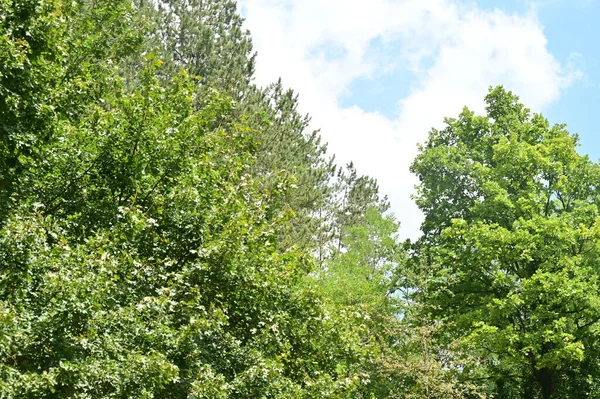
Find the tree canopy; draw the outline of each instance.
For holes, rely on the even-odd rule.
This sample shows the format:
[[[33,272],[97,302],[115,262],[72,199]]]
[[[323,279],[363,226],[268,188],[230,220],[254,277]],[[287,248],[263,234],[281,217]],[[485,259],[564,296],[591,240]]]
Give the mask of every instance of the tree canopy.
[[[576,151],[577,137],[569,134],[563,125],[550,126],[545,118],[526,109],[512,93],[498,87],[491,90],[486,99],[487,115],[477,116],[466,108],[456,119],[447,119],[445,129],[433,130],[412,167],[421,180],[416,201],[425,214],[424,235],[417,244],[419,256],[427,266],[431,275],[423,292],[429,311],[447,324],[444,339],[461,339],[465,350],[481,359],[476,367],[463,369],[464,378],[484,379],[490,383],[490,392],[499,397],[575,397],[596,392],[596,373],[599,312],[598,259],[598,193],[600,170],[598,165]]]
[[[489,89],[485,116],[478,116],[466,109],[455,119],[447,119],[442,130],[433,129],[411,168],[421,181],[415,199],[425,216],[420,240],[400,242],[399,225],[374,177],[360,175],[353,162],[340,168],[306,115],[298,113],[298,95],[278,80],[263,88],[253,83],[255,52],[234,1],[167,0],[159,3],[123,0],[0,0],[0,398],[327,398],[528,399],[533,398],[594,397],[600,393],[600,326],[598,190],[600,166],[577,152],[578,137],[526,109],[512,93],[500,87]]]

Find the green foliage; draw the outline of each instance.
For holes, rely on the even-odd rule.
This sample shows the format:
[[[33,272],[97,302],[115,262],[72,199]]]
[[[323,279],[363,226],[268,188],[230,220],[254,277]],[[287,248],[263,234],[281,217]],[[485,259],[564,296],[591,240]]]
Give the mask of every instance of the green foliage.
[[[324,289],[327,293],[327,297],[336,304],[344,306],[367,306],[376,311],[390,305],[390,299],[387,294],[390,287],[391,272],[395,267],[403,253],[397,242],[396,234],[398,226],[391,217],[385,217],[375,208],[369,208],[366,213],[364,223],[347,228],[344,238],[344,245],[345,251],[333,256],[331,261],[326,263],[326,271],[322,272],[326,276]],[[393,313],[393,309],[387,309],[386,313]]]
[[[310,118],[298,113],[298,96],[278,82],[261,89],[252,84],[254,54],[234,1],[170,0],[158,3],[120,1],[0,0],[0,398],[358,398],[529,398],[592,397],[600,393],[600,329],[598,189],[600,166],[576,153],[577,137],[526,110],[511,93],[496,87],[487,95],[487,115],[477,116],[465,109],[457,119],[447,119],[444,130],[433,130],[412,167],[421,180],[416,201],[425,214],[424,236],[414,244],[398,242],[396,222],[374,179],[359,175],[352,163],[337,172],[317,131],[309,131]]]
[[[256,161],[252,167],[252,175],[259,176],[264,183],[264,189],[272,192],[281,191],[281,182],[287,182],[289,189],[281,193],[275,206],[278,211],[292,215],[285,228],[278,232],[278,242],[281,249],[293,247],[305,251],[313,251],[321,245],[320,237],[325,233],[328,213],[325,211],[329,197],[334,193],[329,183],[334,171],[333,159],[325,159],[326,146],[321,143],[321,139],[317,131],[307,133],[310,120],[308,116],[301,116],[297,110],[298,102],[297,95],[291,90],[285,90],[283,84],[279,81],[261,90],[255,87],[251,87],[246,98],[240,105],[240,111],[247,116],[247,122],[259,131],[257,139],[259,143],[256,154]]]
[[[154,23],[149,42],[152,48],[159,48],[162,58],[166,60],[171,71],[186,69],[191,74],[199,77],[201,86],[213,88],[228,94],[237,101],[247,92],[254,69],[254,56],[249,32],[242,28],[243,19],[238,15],[236,2],[231,0],[168,0],[156,4],[139,1],[139,9],[149,16]]]
[[[290,217],[286,226],[278,231],[279,248],[285,249],[293,246],[307,252],[314,251],[324,230],[325,217],[321,215],[331,191],[330,182],[334,168],[332,160],[324,158],[326,147],[322,144],[318,132],[308,131],[309,118],[297,112],[298,98],[292,90],[285,89],[280,81],[265,88],[260,88],[251,83],[254,71],[254,56],[249,33],[242,28],[242,18],[237,14],[235,1],[223,1],[171,0],[157,5],[140,3],[138,13],[153,24],[145,47],[157,50],[166,63],[163,71],[168,77],[183,67],[191,74],[198,77],[197,88],[199,92],[215,89],[227,94],[236,101],[236,115],[255,131],[257,142],[256,161],[252,166],[251,173],[262,181],[264,192],[277,193],[277,202],[272,202],[273,214],[287,213]],[[134,57],[127,59],[125,70],[131,82],[140,67],[140,60]]]
[[[353,316],[347,321],[351,324],[360,326],[359,334],[362,344],[369,354],[356,367],[370,377],[368,383],[363,386],[360,392],[361,397],[388,397],[390,381],[381,374],[381,363],[384,359],[386,349],[391,342],[385,341],[393,337],[397,337],[398,331],[386,330],[392,326],[397,326],[398,300],[388,295],[391,285],[391,271],[402,258],[403,252],[397,242],[396,236],[398,227],[392,217],[382,215],[377,208],[372,207],[368,209],[360,223],[347,228],[344,237],[344,250],[335,254],[325,263],[321,269],[308,276],[309,283],[316,283],[332,313],[344,312]]]
[[[127,5],[118,1],[106,3],[89,10],[84,4],[47,1],[3,1],[0,5],[0,102],[0,211],[0,221],[6,215],[10,197],[20,184],[16,183],[22,173],[35,164],[43,161],[41,154],[45,145],[52,143],[61,123],[79,118],[91,100],[97,100],[106,83],[105,78],[114,67],[111,63],[112,59],[134,48],[139,39],[132,16],[126,13]]]
[[[353,162],[347,164],[345,169],[341,168],[338,170],[335,191],[332,202],[330,205],[333,209],[332,213],[333,221],[333,234],[334,246],[338,252],[342,249],[347,232],[350,227],[358,225],[362,225],[370,208],[375,208],[382,213],[388,210],[390,206],[386,197],[380,198],[379,188],[376,180],[368,176],[359,176]]]
[[[75,71],[73,87],[83,87],[65,97],[42,99],[48,107],[64,106],[64,114],[52,121],[52,137],[38,144],[39,157],[15,177],[0,232],[0,398],[92,398],[155,397],[237,398],[260,397],[297,398],[348,398],[367,378],[356,366],[366,355],[360,344],[361,325],[349,323],[346,312],[332,313],[310,287],[300,288],[297,283],[312,269],[310,259],[293,251],[279,251],[276,237],[285,216],[276,205],[281,194],[265,190],[265,183],[251,173],[257,157],[256,132],[236,115],[235,105],[227,96],[211,90],[197,91],[197,82],[184,70],[165,77],[163,61],[150,53],[143,58],[134,83],[118,68],[134,41],[136,26],[120,22],[135,20],[137,14],[129,7],[107,1],[79,7],[69,19],[57,20],[57,31],[91,29],[91,35],[65,50],[66,64]],[[94,39],[106,38],[96,23],[112,29],[111,59],[94,46]],[[48,47],[58,46],[60,35],[49,38]],[[73,106],[60,102],[67,97]]]
[[[64,52],[66,25],[55,21],[68,18],[72,10],[59,8],[57,4],[52,2],[15,1],[3,0],[0,4],[0,121],[0,189],[2,193],[0,212],[4,213],[5,200],[12,190],[13,181],[21,170],[29,163],[39,146],[38,142],[46,140],[52,135],[52,129],[57,117],[55,108],[50,106],[55,98],[60,96],[57,89],[67,69],[64,60]]]
[[[560,125],[551,127],[541,115],[533,115],[519,103],[517,97],[501,88],[494,88],[486,98],[487,116],[476,116],[466,108],[457,119],[447,119],[444,130],[433,130],[412,167],[421,180],[417,202],[425,214],[424,235],[418,244],[421,258],[427,265],[430,275],[423,298],[431,314],[446,324],[440,339],[459,339],[463,345],[462,350],[480,357],[480,367],[464,367],[463,378],[490,382],[489,390],[501,398],[572,397],[595,392],[599,376],[596,372],[598,331],[600,314],[597,310],[600,299],[598,281],[598,222],[597,189],[600,176],[600,167],[576,152],[577,136],[572,136]]]

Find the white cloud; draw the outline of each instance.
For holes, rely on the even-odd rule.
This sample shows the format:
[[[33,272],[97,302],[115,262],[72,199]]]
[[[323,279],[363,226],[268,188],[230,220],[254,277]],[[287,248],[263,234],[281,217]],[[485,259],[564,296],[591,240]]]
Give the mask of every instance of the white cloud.
[[[354,160],[360,172],[377,177],[383,192],[390,196],[393,210],[402,224],[402,236],[416,238],[422,217],[410,198],[416,179],[407,170],[417,151],[416,144],[425,140],[430,127],[440,127],[444,116],[456,116],[465,104],[479,112],[483,107],[482,99],[490,85],[502,84],[519,94],[527,106],[538,111],[559,97],[561,89],[570,85],[580,75],[572,65],[563,66],[548,52],[542,27],[533,12],[526,15],[509,14],[499,11],[484,11],[454,0],[372,0],[368,2],[351,0],[241,0],[258,55],[256,76],[258,84],[268,84],[281,76],[284,83],[300,93],[300,110],[312,114],[314,128],[321,128],[322,134],[340,163]],[[347,92],[349,84],[357,78],[375,76],[395,67],[406,67],[416,75],[409,96],[398,99],[399,117],[394,121],[378,113],[365,111],[358,107],[342,108],[338,100]],[[400,43],[400,53],[381,60],[367,57],[369,46],[374,39]],[[315,49],[326,44],[345,50],[330,60]]]

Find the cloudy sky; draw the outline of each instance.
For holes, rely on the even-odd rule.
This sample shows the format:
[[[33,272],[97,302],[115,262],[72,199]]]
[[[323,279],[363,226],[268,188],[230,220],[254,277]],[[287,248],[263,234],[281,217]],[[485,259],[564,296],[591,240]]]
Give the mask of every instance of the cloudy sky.
[[[517,93],[528,107],[537,112],[542,112],[554,123],[567,123],[569,130],[581,134],[581,152],[589,154],[596,160],[600,155],[600,139],[591,119],[598,114],[600,102],[600,48],[597,23],[600,13],[600,1],[594,0],[361,0],[238,0],[258,53],[256,83],[265,85],[281,77],[284,84],[300,93],[300,111],[312,115],[312,126],[319,129],[340,165],[354,160],[359,172],[377,177],[383,193],[389,194],[393,211],[402,224],[402,237],[418,237],[421,215],[409,197],[417,180],[407,170],[417,151],[417,143],[425,141],[430,127],[441,127],[444,116],[456,116],[464,105],[477,111],[483,110],[483,99],[489,86],[501,84]]]

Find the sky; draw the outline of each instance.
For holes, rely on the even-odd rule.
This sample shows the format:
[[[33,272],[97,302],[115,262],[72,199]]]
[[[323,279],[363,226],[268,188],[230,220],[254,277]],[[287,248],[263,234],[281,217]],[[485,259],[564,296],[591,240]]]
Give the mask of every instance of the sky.
[[[312,116],[311,128],[318,129],[340,165],[353,161],[359,172],[377,178],[382,193],[389,196],[393,212],[401,224],[401,238],[418,238],[423,216],[411,199],[417,180],[408,167],[432,128],[443,128],[443,117],[456,117],[464,106],[481,113],[484,107],[483,100],[490,86],[503,85],[519,96],[525,105],[533,111],[543,113],[551,123],[566,123],[570,132],[579,134],[581,142],[580,152],[597,161],[600,156],[600,135],[596,134],[593,118],[600,106],[600,46],[599,41],[600,0],[238,0],[246,28],[250,30],[257,55],[256,84],[267,85],[281,77],[283,84],[299,94],[299,110]]]

